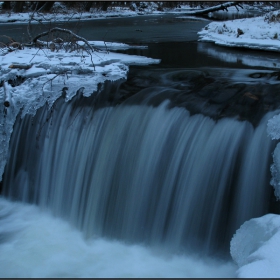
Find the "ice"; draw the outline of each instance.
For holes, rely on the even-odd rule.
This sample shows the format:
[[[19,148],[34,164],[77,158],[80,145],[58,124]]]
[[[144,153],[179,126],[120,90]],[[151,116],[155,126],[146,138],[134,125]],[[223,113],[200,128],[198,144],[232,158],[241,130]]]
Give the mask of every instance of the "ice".
[[[278,70],[280,67],[280,60],[276,57],[274,53],[267,53],[267,52],[262,55],[259,53],[252,53],[241,51],[237,53],[236,49],[222,48],[217,49],[216,45],[202,44],[198,44],[198,51],[219,60],[224,61],[231,63],[240,63],[244,65],[256,67],[264,67]],[[279,80],[274,80],[270,79],[269,83],[279,83]],[[271,70],[262,70],[258,69],[261,72],[265,72],[267,73]],[[240,69],[237,70],[240,71]]]
[[[275,189],[274,193],[277,199],[279,200],[280,198],[280,143],[278,143],[273,153],[273,163],[270,168],[271,173],[272,177],[270,183],[274,188]]]
[[[233,237],[230,244],[230,252],[233,259],[239,267],[237,271],[237,276],[243,278],[279,278],[280,274],[280,262],[279,258],[280,242],[280,215],[272,214],[268,214],[262,217],[255,218],[245,222],[237,231]],[[273,163],[270,168],[272,177],[270,184],[274,187],[275,191],[274,192],[277,199],[280,199],[280,143],[278,143],[273,153]],[[267,127],[267,132],[270,137],[275,140],[280,140],[280,114],[278,114],[268,120]]]
[[[65,100],[66,102],[70,100],[83,88],[83,96],[88,97],[97,91],[97,84],[103,83],[107,80],[114,81],[121,79],[126,79],[130,64],[146,64],[159,63],[160,59],[153,59],[142,56],[119,54],[109,51],[110,43],[109,48],[105,51],[96,52],[91,55],[74,52],[69,53],[63,50],[58,50],[54,52],[49,49],[42,50],[34,48],[27,48],[7,53],[3,52],[0,56],[0,80],[4,86],[0,87],[0,97],[1,101],[0,109],[3,114],[1,115],[0,136],[0,180],[1,182],[8,153],[9,141],[16,118],[20,113],[22,118],[26,114],[35,114],[38,108],[42,107],[46,103],[51,107],[57,99],[61,96],[64,89],[68,87]],[[16,65],[30,65],[30,69],[22,69],[14,67]],[[124,48],[122,44],[112,43],[113,49]],[[5,100],[9,102],[9,106],[5,108],[4,103]],[[94,41],[89,42],[94,45]],[[96,43],[100,46],[100,41]]]
[[[274,193],[277,199],[280,199],[280,143],[278,143],[273,153],[273,163],[270,168],[271,173],[272,177],[270,183],[274,188],[275,189]],[[274,140],[279,140],[280,138],[280,114],[279,114],[277,115],[276,115],[272,118],[268,120],[267,127],[267,132],[270,137]]]
[[[280,241],[280,216],[275,214],[268,214],[259,218],[255,218],[245,222],[237,231],[233,237],[230,244],[230,252],[233,259],[239,267],[237,271],[237,276],[243,278],[247,277],[254,278],[278,278],[280,275],[280,261],[279,257]]]
[[[271,138],[274,139],[280,139],[280,114],[275,116],[269,120],[268,121],[267,127],[267,131]]]
[[[200,41],[213,42],[218,45],[226,46],[231,47],[239,47],[253,49],[259,49],[271,51],[280,51],[280,43],[278,35],[279,32],[280,22],[276,21],[268,21],[267,18],[271,18],[271,14],[268,13],[263,16],[255,17],[253,18],[239,19],[228,21],[211,22],[202,30],[198,33]]]
[[[64,21],[87,20],[91,20],[103,18],[118,17],[126,17],[137,16],[146,14],[159,15],[169,13],[184,13],[190,9],[190,5],[186,3],[179,6],[181,7],[174,8],[162,7],[162,2],[155,3],[155,2],[148,1],[144,2],[132,3],[126,7],[116,6],[108,7],[107,11],[103,11],[99,8],[91,7],[90,12],[77,12],[77,9],[72,9],[61,2],[55,2],[51,13],[44,13],[43,21],[39,13],[38,19],[37,19],[35,13],[35,19],[39,20],[40,18],[40,22]],[[24,13],[4,13],[0,14],[0,23],[15,22],[28,22],[30,18],[30,14],[26,12]],[[1,9],[1,1],[0,3],[0,11]]]

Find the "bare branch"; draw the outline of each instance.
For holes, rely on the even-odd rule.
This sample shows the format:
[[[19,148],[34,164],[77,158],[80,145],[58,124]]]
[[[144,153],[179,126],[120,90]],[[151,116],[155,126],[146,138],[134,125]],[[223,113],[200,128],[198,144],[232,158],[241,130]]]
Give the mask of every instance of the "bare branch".
[[[67,33],[71,35],[75,38],[80,41],[82,41],[88,46],[91,51],[99,51],[99,49],[98,48],[94,48],[90,45],[86,39],[78,35],[77,35],[70,30],[69,29],[65,29],[57,27],[55,27],[45,32],[41,33],[34,38],[33,38],[32,42],[35,43],[40,38],[49,35],[51,33],[59,31],[60,32]]]
[[[30,40],[32,40],[31,29],[31,21],[34,17],[34,15],[36,11],[38,4],[38,2],[37,2],[34,10],[32,14],[29,19],[27,28],[27,32]]]
[[[8,39],[11,43],[15,42],[11,37],[4,35],[0,35],[0,37],[3,37]]]

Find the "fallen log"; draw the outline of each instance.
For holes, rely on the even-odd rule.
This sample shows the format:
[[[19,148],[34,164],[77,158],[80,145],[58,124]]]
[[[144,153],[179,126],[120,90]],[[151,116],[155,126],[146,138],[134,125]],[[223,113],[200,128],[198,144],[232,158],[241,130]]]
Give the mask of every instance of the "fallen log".
[[[184,13],[186,15],[195,15],[195,16],[199,15],[203,15],[208,14],[208,13],[217,11],[222,10],[227,10],[228,7],[235,6],[237,7],[238,6],[242,8],[243,8],[240,4],[239,2],[234,1],[232,2],[226,2],[222,4],[221,4],[211,7],[203,9],[189,11]]]
[[[13,63],[15,64],[11,64],[9,67],[9,68],[16,69],[22,69],[27,70],[31,68],[32,66],[32,64],[21,64]]]

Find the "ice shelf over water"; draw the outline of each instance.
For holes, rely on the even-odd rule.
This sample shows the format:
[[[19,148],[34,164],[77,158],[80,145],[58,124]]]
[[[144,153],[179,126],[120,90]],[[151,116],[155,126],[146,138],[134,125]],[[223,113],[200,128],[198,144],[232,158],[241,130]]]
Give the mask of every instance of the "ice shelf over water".
[[[4,85],[0,87],[1,109],[4,113],[1,117],[0,135],[0,181],[1,181],[6,161],[10,137],[16,117],[21,111],[21,118],[26,114],[35,114],[36,110],[46,103],[51,107],[57,98],[64,94],[66,103],[76,94],[83,94],[83,96],[89,96],[98,91],[98,86],[107,80],[111,81],[115,81],[119,79],[125,79],[130,65],[159,63],[161,60],[140,56],[115,53],[111,52],[109,48],[128,48],[129,46],[124,44],[108,43],[104,51],[93,52],[91,56],[86,52],[67,52],[61,49],[53,51],[47,48],[42,49],[36,48],[26,48],[9,52],[2,48],[2,53],[0,56],[0,82]],[[103,45],[99,42],[88,42],[94,46],[99,47]],[[8,102],[9,106],[4,107],[4,101]],[[28,69],[20,69],[24,67]]]

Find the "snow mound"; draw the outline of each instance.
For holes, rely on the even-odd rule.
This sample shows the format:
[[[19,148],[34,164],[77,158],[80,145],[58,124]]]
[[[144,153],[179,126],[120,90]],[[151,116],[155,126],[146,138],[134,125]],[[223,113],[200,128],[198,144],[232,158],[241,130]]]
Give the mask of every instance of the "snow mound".
[[[280,22],[276,20],[268,20],[268,18],[273,18],[269,13],[265,15],[253,18],[231,20],[231,21],[216,22],[212,22],[209,24],[202,30],[198,33],[200,41],[213,42],[218,45],[226,46],[231,47],[243,47],[253,49],[257,49],[271,51],[280,51]]]
[[[247,277],[258,278],[272,278],[280,276],[280,261],[279,257],[280,243],[280,215],[268,214],[259,218],[255,218],[245,222],[237,231],[233,237],[230,244],[230,252],[233,259],[239,267],[237,271],[237,276],[243,278]]]

